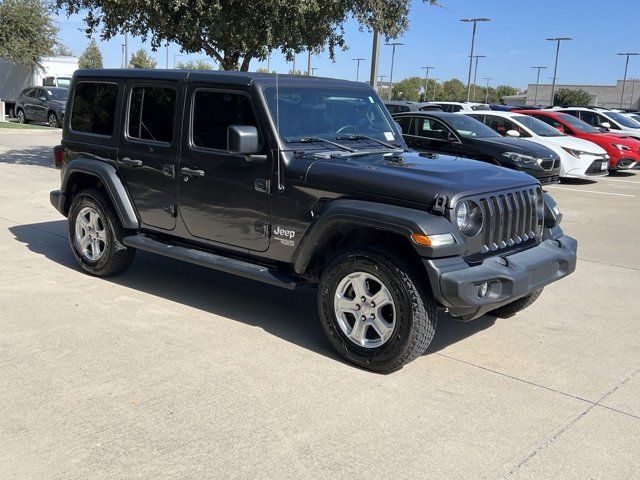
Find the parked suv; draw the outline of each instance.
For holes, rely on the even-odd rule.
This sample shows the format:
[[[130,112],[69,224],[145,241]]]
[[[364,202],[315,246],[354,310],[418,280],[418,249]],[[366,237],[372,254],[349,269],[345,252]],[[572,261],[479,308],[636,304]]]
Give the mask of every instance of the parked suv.
[[[19,123],[38,122],[46,122],[50,127],[55,128],[60,127],[64,118],[67,100],[69,92],[68,88],[52,87],[31,87],[23,90],[18,97],[16,101],[16,115]]]
[[[509,316],[533,303],[547,285],[575,271],[577,242],[562,233],[559,209],[534,178],[518,172],[475,161],[442,157],[435,159],[407,150],[399,130],[373,89],[364,84],[320,78],[232,72],[113,70],[80,70],[73,76],[69,113],[66,117],[61,145],[54,148],[54,162],[61,170],[61,189],[51,192],[51,202],[68,220],[70,246],[82,270],[103,277],[125,271],[139,249],[291,289],[306,285],[318,286],[319,318],[328,339],[341,355],[358,366],[382,372],[394,371],[425,352],[434,335],[439,308],[460,319],[470,320],[485,314]]]

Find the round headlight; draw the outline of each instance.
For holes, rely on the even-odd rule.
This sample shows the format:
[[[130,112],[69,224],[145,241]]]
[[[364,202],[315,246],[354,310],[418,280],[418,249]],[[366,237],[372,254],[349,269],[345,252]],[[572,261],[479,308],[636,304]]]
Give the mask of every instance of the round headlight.
[[[481,231],[483,224],[483,218],[481,209],[475,202],[467,200],[457,205],[456,212],[456,222],[458,227],[463,234],[469,237],[472,237],[476,235]]]

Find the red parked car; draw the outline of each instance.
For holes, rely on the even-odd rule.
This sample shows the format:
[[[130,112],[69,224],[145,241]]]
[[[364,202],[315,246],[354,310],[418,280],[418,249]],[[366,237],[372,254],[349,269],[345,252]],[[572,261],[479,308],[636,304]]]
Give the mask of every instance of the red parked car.
[[[640,163],[640,141],[623,135],[618,135],[610,133],[604,133],[585,122],[569,114],[550,110],[519,110],[518,113],[530,115],[556,128],[566,134],[574,136],[590,141],[602,147],[606,151],[610,158],[609,165],[609,170],[620,170],[633,168],[636,164]]]

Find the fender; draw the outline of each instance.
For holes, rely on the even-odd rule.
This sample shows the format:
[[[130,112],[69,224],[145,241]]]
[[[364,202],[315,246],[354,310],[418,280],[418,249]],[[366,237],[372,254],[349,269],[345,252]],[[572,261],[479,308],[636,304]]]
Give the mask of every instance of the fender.
[[[139,229],[139,222],[131,200],[114,166],[102,161],[84,158],[77,158],[68,163],[61,185],[61,195],[67,197],[70,181],[75,173],[80,173],[90,175],[98,178],[104,186],[110,198],[118,216],[122,224],[125,229]],[[68,214],[68,207],[65,207],[64,215]]]
[[[318,214],[307,230],[300,245],[296,251],[293,260],[295,272],[300,274],[305,272],[315,254],[320,252],[325,244],[324,239],[332,234],[339,225],[354,225],[399,234],[407,238],[414,233],[427,234],[436,234],[451,233],[456,240],[456,244],[442,247],[427,247],[418,245],[411,241],[418,254],[422,257],[435,258],[462,254],[464,247],[464,241],[446,218],[434,215],[428,212],[410,208],[358,200],[334,200],[327,204]]]

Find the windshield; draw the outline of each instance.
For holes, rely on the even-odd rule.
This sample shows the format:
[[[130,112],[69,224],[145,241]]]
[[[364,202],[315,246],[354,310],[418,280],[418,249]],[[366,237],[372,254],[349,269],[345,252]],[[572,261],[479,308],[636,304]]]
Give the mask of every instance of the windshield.
[[[541,121],[537,119],[530,116],[523,115],[512,118],[527,128],[532,131],[537,135],[543,137],[554,137],[565,136],[560,131]]]
[[[58,77],[57,80],[57,85],[60,87],[69,87],[71,82],[71,78],[69,77]]]
[[[465,115],[452,115],[447,117],[447,120],[451,127],[455,129],[460,136],[470,138],[491,138],[500,137],[500,135],[480,121]]]
[[[640,115],[638,114],[629,114],[630,118],[634,119],[635,121],[640,122]]]
[[[69,93],[69,89],[59,88],[47,88],[46,91],[49,100],[66,101],[68,97]]]
[[[619,113],[615,112],[609,112],[609,111],[605,113],[607,117],[611,118],[618,123],[628,128],[640,129],[640,123],[634,120]]]
[[[592,134],[598,134],[602,132],[587,123],[577,118],[570,114],[558,113],[559,118],[564,122],[574,129],[583,133]]]
[[[287,142],[296,142],[306,138],[319,138],[327,140],[341,140],[349,135],[355,138],[366,136],[385,142],[396,142],[400,141],[396,128],[379,98],[367,90],[359,89],[337,88],[297,87],[279,87],[278,99],[276,103],[276,87],[265,87],[264,92],[273,121],[278,127],[281,138]]]

